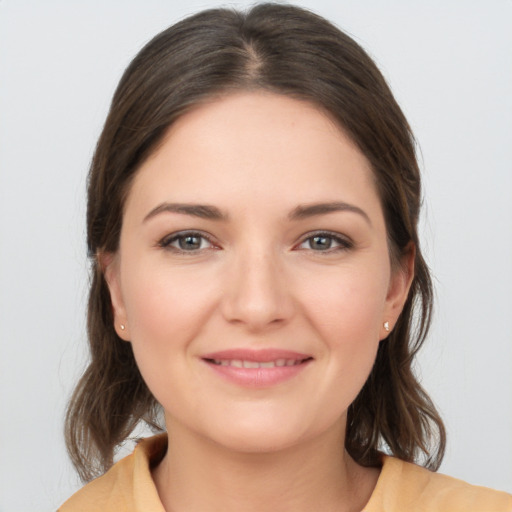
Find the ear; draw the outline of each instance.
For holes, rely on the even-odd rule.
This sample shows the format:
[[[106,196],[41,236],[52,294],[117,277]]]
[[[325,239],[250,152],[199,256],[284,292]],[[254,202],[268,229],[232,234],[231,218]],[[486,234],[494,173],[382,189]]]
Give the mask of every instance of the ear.
[[[106,253],[102,252],[97,255],[98,262],[109,289],[114,317],[114,327],[119,337],[125,341],[129,341],[129,329],[126,312],[123,299],[120,281],[119,260],[116,254],[112,253]]]
[[[401,313],[408,296],[411,285],[414,278],[414,266],[416,251],[415,245],[411,242],[402,256],[399,262],[393,266],[385,306],[384,317],[382,321],[381,340],[386,338],[393,329]]]

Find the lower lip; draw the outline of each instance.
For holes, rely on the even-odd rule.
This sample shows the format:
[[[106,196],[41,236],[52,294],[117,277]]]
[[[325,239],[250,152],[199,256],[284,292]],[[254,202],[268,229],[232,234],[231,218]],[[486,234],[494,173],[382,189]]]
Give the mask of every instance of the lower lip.
[[[231,366],[225,366],[219,365],[203,360],[212,370],[222,377],[237,385],[252,388],[264,388],[271,387],[291,379],[301,373],[311,362],[311,360],[307,360],[297,365],[277,367],[242,368]]]

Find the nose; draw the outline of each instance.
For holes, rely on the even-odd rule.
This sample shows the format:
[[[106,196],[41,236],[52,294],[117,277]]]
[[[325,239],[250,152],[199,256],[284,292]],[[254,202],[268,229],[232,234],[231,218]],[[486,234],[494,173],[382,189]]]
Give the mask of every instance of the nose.
[[[249,249],[240,253],[231,263],[228,273],[228,278],[225,284],[222,305],[222,311],[225,318],[230,323],[243,325],[249,332],[256,332],[261,331],[284,324],[292,318],[294,311],[294,303],[290,286],[283,265],[272,251],[254,250]]]

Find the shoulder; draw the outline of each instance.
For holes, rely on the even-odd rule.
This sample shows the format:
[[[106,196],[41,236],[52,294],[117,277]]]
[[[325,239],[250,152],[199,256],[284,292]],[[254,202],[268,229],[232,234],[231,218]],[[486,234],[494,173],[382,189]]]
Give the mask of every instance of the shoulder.
[[[59,508],[57,512],[95,512],[99,510],[103,512],[136,512],[150,510],[157,512],[164,512],[151,476],[151,463],[153,458],[166,449],[167,439],[165,435],[159,435],[141,441],[136,447],[133,453],[116,463],[105,474],[89,483],[72,496]]]
[[[412,512],[512,512],[512,495],[483,487],[475,486],[448,476],[432,472],[420,466],[402,461],[393,457],[385,456],[383,460],[383,468],[373,495],[364,512],[397,512],[406,510]]]
[[[130,504],[132,492],[132,477],[134,465],[134,453],[117,462],[106,474],[90,482],[77,492],[70,498],[59,508],[59,512],[86,512],[96,510],[102,510],[107,511],[120,510],[131,512],[133,509]]]

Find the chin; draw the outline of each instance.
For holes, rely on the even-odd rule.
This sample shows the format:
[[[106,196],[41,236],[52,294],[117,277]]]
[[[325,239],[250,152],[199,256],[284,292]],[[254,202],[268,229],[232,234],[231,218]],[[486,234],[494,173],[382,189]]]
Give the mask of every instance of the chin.
[[[303,420],[294,421],[290,416],[274,415],[267,413],[266,415],[237,417],[231,419],[223,418],[228,421],[210,423],[207,431],[202,433],[219,445],[234,452],[245,453],[275,453],[308,441],[313,438],[321,436],[323,432],[329,430],[329,426],[305,424]]]

